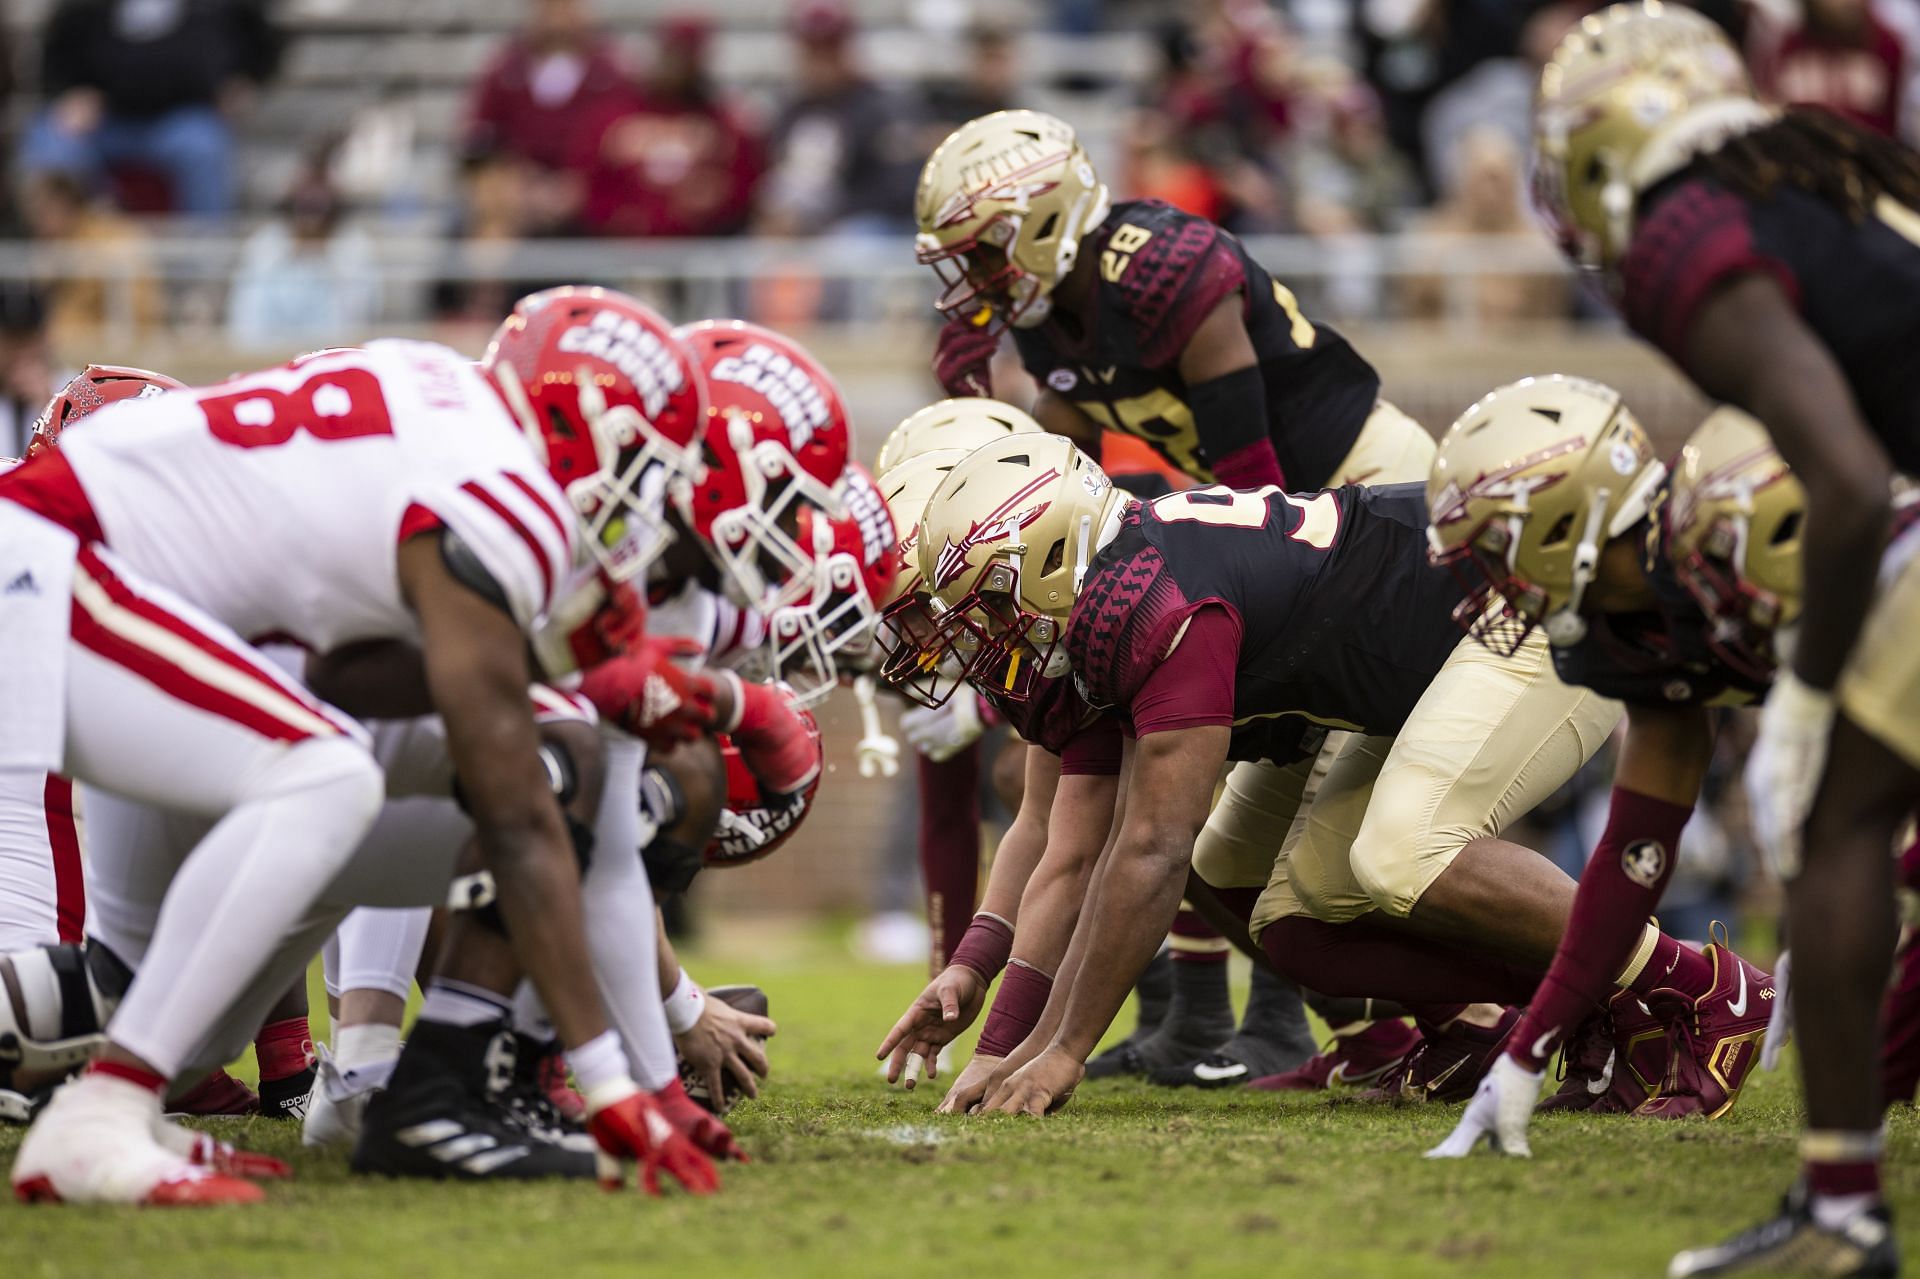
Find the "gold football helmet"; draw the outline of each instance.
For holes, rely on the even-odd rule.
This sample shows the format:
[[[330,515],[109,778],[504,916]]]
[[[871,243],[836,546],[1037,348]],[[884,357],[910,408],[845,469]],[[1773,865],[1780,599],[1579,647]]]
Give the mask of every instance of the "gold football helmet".
[[[1668,550],[1677,577],[1709,619],[1708,643],[1717,658],[1757,681],[1770,678],[1775,664],[1773,639],[1777,630],[1798,620],[1801,592],[1801,548],[1806,502],[1804,489],[1775,450],[1763,426],[1741,411],[1723,406],[1708,417],[1684,444],[1672,475],[1664,518]]]
[[[934,268],[945,287],[937,306],[941,312],[975,313],[983,302],[995,311],[997,321],[1030,328],[1046,320],[1052,290],[1073,267],[1083,237],[1103,222],[1110,208],[1109,195],[1070,124],[1053,116],[1029,110],[1008,110],[976,118],[953,132],[931,155],[921,173],[915,198],[917,260]]]
[[[959,679],[970,679],[1016,701],[1027,697],[1037,677],[1059,678],[1068,672],[1061,640],[1081,581],[1108,523],[1132,500],[1064,436],[1021,434],[973,450],[941,483],[922,518],[916,552],[924,588],[929,592],[936,632],[913,658],[918,673],[946,672],[942,680],[922,679],[920,688],[909,687],[908,670],[899,668],[889,677],[915,700],[943,701]]]
[[[875,467],[882,473],[919,454],[933,450],[970,450],[1012,434],[1040,432],[1044,429],[1028,414],[997,400],[967,397],[943,400],[929,405],[906,418],[890,433],[881,448]]]
[[[938,623],[929,594],[924,588],[916,554],[921,519],[935,491],[968,452],[963,448],[933,450],[913,456],[884,472],[877,482],[895,522],[896,542],[891,581],[875,599],[881,611],[875,637],[883,676],[903,685],[922,685],[948,677],[933,667],[917,664],[918,655],[932,649]]]
[[[1637,197],[1661,179],[1681,169],[1692,157],[1774,119],[1776,112],[1756,101],[1741,56],[1717,24],[1690,8],[1648,0],[1634,4],[1617,4],[1585,18],[1564,37],[1542,73],[1535,108],[1536,179],[1541,206],[1555,224],[1565,250],[1584,266],[1615,265],[1629,246]]]
[[[1536,626],[1543,626],[1552,644],[1575,644],[1586,632],[1578,608],[1597,570],[1601,547],[1645,517],[1652,492],[1665,474],[1641,426],[1610,387],[1582,379],[1557,375],[1526,379],[1495,390],[1465,411],[1442,438],[1428,482],[1430,559],[1453,566],[1469,591],[1454,615],[1467,631],[1498,652],[1513,653]]]

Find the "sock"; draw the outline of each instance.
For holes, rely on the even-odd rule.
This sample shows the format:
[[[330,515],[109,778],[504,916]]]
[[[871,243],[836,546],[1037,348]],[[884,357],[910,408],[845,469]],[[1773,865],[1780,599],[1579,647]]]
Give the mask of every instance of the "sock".
[[[542,1044],[556,1039],[556,1030],[547,1015],[545,1006],[530,981],[523,980],[516,993],[512,1007],[512,1019],[515,1031]]]
[[[1814,1219],[1824,1229],[1840,1229],[1852,1216],[1876,1204],[1881,1198],[1879,1164],[1884,1142],[1882,1130],[1864,1131],[1809,1130],[1802,1136],[1801,1147],[1804,1175]]]
[[[1285,977],[1324,996],[1381,997],[1401,1004],[1487,1002],[1511,1005],[1525,1004],[1539,984],[1540,974],[1491,956],[1364,921],[1333,924],[1303,916],[1288,916],[1265,927],[1260,944]]]
[[[1249,998],[1240,1024],[1239,1035],[1283,1043],[1311,1042],[1304,1003],[1297,988],[1264,965],[1256,964],[1252,968]]]
[[[119,1062],[95,1060],[88,1065],[86,1073],[107,1076],[130,1083],[159,1094],[166,1086],[167,1080],[156,1072]]]
[[[917,755],[920,805],[919,848],[932,948],[931,971],[936,974],[945,967],[975,914],[980,862],[980,811],[979,806],[980,750],[977,743],[945,761],[935,762]]]
[[[377,1023],[337,1026],[333,1032],[332,1057],[342,1073],[398,1058],[401,1046],[400,1027]]]
[[[1527,1012],[1509,1040],[1511,1055],[1529,1071],[1537,1072],[1615,984],[1655,979],[1655,986],[1666,985],[1677,972],[1682,980],[1697,979],[1697,971],[1686,965],[1677,944],[1662,946],[1663,936],[1648,921],[1670,877],[1681,832],[1692,809],[1615,786],[1611,795],[1608,825],[1581,876],[1569,921],[1548,973],[1529,1002]]]
[[[1641,969],[1629,978],[1624,971],[1618,984],[1644,999],[1658,989],[1673,989],[1695,998],[1705,995],[1711,990],[1714,973],[1712,962],[1702,953],[1657,930],[1655,925],[1649,923],[1649,929],[1654,930],[1654,943]]]
[[[505,997],[468,984],[435,977],[429,982],[418,1020],[463,1028],[506,1019],[510,1012],[510,1003]]]
[[[1253,965],[1249,997],[1239,1029],[1222,1050],[1224,1055],[1249,1067],[1251,1079],[1281,1073],[1301,1065],[1315,1054],[1318,1046],[1308,1025],[1305,1006],[1297,988],[1262,964]]]
[[[263,1027],[254,1040],[260,1080],[265,1081],[292,1078],[310,1069],[314,1060],[313,1045],[307,1017],[302,1016],[269,1023]]]
[[[1166,1023],[1171,1026],[1186,1020],[1201,1022],[1224,1017],[1230,1034],[1233,1016],[1226,963],[1231,945],[1183,901],[1169,937],[1173,993]]]

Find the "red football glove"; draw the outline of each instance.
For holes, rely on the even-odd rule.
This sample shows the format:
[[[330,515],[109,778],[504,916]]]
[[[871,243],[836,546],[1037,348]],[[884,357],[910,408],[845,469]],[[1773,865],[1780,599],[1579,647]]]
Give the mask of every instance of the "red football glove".
[[[678,1132],[705,1154],[719,1161],[749,1162],[748,1156],[738,1145],[729,1127],[714,1115],[700,1106],[687,1095],[680,1080],[676,1077],[667,1085],[651,1094],[662,1113]]]
[[[640,1168],[640,1185],[649,1195],[660,1195],[659,1173],[664,1170],[692,1194],[703,1195],[719,1190],[719,1176],[711,1160],[667,1119],[653,1097],[628,1084],[633,1090],[613,1101],[590,1099],[587,1126],[597,1145],[598,1179],[605,1190],[619,1190],[625,1185],[625,1165],[630,1160]]]
[[[728,731],[743,763],[759,784],[769,805],[802,792],[818,776],[824,759],[821,744],[807,728],[790,702],[790,692],[781,686],[757,684],[736,679],[733,684],[736,700],[737,724]]]
[[[700,658],[705,649],[694,641],[677,637],[642,637],[622,653],[585,672],[579,691],[594,704],[604,719],[662,750],[695,738],[712,727],[717,684],[710,674],[678,665],[676,658]]]
[[[968,317],[954,316],[949,318],[939,333],[933,365],[937,379],[948,396],[992,397],[990,366],[999,344],[998,334],[991,324],[977,325]]]

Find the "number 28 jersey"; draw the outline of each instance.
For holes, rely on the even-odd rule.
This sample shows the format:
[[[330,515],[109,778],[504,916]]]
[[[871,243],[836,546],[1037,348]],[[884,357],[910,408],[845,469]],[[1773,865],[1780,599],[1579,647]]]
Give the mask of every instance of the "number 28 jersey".
[[[1069,620],[1065,641],[1072,666],[1093,704],[1124,709],[1175,644],[1187,619],[1202,606],[1218,603],[1238,616],[1242,635],[1235,675],[1233,758],[1270,757],[1276,717],[1290,716],[1370,734],[1396,734],[1462,634],[1451,613],[1464,592],[1450,574],[1427,563],[1425,486],[1414,483],[1372,488],[1350,486],[1309,495],[1290,495],[1273,488],[1235,492],[1221,487],[1191,490],[1132,507],[1117,534],[1095,557]]]
[[[442,346],[409,341],[378,341],[361,350],[332,352],[209,387],[109,406],[63,434],[58,455],[73,469],[105,544],[146,578],[172,589],[250,639],[286,638],[320,652],[359,638],[415,638],[418,628],[399,590],[396,547],[412,533],[441,526],[461,538],[491,575],[523,630],[530,630],[570,575],[578,550],[577,522],[559,489],[494,392],[471,363]]]

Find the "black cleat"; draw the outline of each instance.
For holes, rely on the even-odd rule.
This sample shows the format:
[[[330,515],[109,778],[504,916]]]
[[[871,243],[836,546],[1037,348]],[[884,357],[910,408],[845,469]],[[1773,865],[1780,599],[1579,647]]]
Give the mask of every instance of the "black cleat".
[[[264,1117],[304,1122],[317,1076],[317,1068],[310,1064],[304,1071],[281,1079],[261,1080],[257,1089],[259,1100],[259,1114]]]
[[[513,1033],[504,1021],[465,1028],[417,1021],[386,1088],[369,1100],[350,1166],[355,1172],[424,1179],[491,1180],[594,1177],[597,1163],[591,1148],[575,1149],[536,1127],[513,1108],[516,1053]]]
[[[1856,1214],[1839,1229],[1825,1229],[1816,1222],[1802,1187],[1797,1187],[1783,1200],[1781,1214],[1715,1246],[1683,1251],[1674,1257],[1667,1272],[1671,1279],[1699,1276],[1793,1273],[1880,1279],[1900,1274],[1900,1259],[1888,1209],[1883,1203]]]

